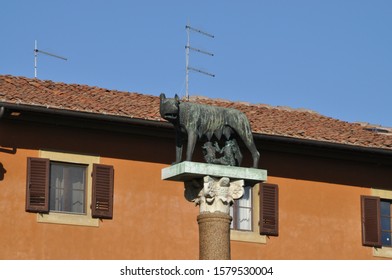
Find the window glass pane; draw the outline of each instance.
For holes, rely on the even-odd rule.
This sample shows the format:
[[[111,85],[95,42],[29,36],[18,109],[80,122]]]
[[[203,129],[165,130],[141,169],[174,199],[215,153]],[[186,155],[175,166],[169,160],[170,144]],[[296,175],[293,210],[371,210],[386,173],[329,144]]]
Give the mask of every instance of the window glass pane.
[[[234,205],[230,207],[230,213],[229,213],[232,218],[233,218],[231,222],[230,227],[232,230],[234,227],[234,220],[233,216],[234,212]]]
[[[242,230],[252,231],[252,191],[251,187],[244,187],[244,195],[239,199],[234,201],[233,205],[230,209],[230,214],[233,219],[231,225],[231,229]]]
[[[244,187],[244,193],[242,197],[238,200],[238,205],[241,207],[251,207],[251,188],[249,187]]]
[[[380,202],[381,212],[381,216],[391,216],[391,212],[390,208],[391,202],[389,201],[382,201]]]
[[[61,163],[51,163],[50,188],[50,210],[54,211],[76,213],[85,213],[85,203],[86,177],[85,179],[86,171],[86,166],[73,164]]]
[[[244,187],[244,194],[237,202],[238,207],[237,208],[236,219],[237,217],[236,225],[237,223],[237,229],[242,230],[252,230],[252,206],[251,187]]]
[[[391,238],[391,234],[390,232],[386,232],[382,231],[381,233],[382,245],[385,246],[391,246],[392,242]]]
[[[391,229],[391,201],[389,200],[383,200],[380,202],[381,218],[381,233],[382,245],[385,246],[392,246]]]
[[[391,221],[390,217],[381,217],[381,230],[388,231],[392,230],[391,229]]]
[[[238,222],[237,220],[239,230],[252,230],[252,216],[251,209],[249,208],[239,208],[238,215]]]

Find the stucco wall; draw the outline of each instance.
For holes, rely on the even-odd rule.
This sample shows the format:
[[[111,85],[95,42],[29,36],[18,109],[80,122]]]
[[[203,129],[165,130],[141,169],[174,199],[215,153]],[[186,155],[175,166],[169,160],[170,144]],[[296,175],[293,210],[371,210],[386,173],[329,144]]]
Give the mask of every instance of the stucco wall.
[[[6,171],[0,182],[0,210],[2,214],[0,230],[0,259],[198,259],[198,226],[196,220],[198,209],[183,198],[183,187],[180,183],[167,182],[160,179],[161,170],[174,160],[174,140],[169,138],[158,139],[154,137],[122,133],[108,133],[85,129],[73,129],[59,126],[27,125],[2,120],[0,124],[0,162]],[[371,194],[370,186],[383,187],[392,185],[391,179],[386,179],[389,169],[361,163],[297,155],[261,149],[262,168],[269,170],[269,182],[279,184],[279,236],[267,238],[267,242],[263,244],[231,241],[232,259],[372,259],[372,248],[361,246],[360,204],[360,194]],[[41,223],[37,222],[37,214],[25,212],[26,164],[27,157],[39,157],[39,150],[51,150],[100,156],[100,163],[114,165],[114,219],[99,221],[99,227],[90,227]]]

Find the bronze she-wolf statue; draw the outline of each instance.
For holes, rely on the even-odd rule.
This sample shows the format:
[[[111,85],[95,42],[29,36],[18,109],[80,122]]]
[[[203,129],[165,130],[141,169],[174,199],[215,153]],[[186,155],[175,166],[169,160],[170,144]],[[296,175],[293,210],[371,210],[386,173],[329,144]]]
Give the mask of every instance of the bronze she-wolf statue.
[[[207,143],[211,141],[214,136],[219,142],[224,135],[227,144],[234,139],[241,139],[252,155],[254,168],[258,168],[258,164],[260,156],[255,145],[249,122],[245,114],[235,109],[199,104],[188,102],[180,102],[179,98],[176,94],[174,98],[167,98],[163,92],[160,96],[160,113],[162,117],[173,124],[176,131],[176,163],[182,162],[182,153],[184,134],[187,134],[187,142],[186,161],[191,161],[194,150],[197,140],[205,137]],[[240,163],[243,155],[239,152],[237,153],[238,166]]]

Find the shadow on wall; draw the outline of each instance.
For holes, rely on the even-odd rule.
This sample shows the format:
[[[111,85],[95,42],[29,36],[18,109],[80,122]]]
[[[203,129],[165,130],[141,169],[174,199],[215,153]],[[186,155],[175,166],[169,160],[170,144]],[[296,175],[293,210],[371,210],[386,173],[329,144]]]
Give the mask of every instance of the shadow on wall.
[[[17,149],[14,147],[12,148],[8,148],[0,147],[0,153],[16,154]]]
[[[135,129],[129,133],[81,128],[74,128],[66,126],[45,125],[34,123],[27,124],[19,123],[1,122],[0,129],[0,153],[16,153],[17,148],[36,150],[51,150],[93,155],[104,157],[157,163],[170,164],[175,160],[175,130],[170,131],[141,127],[142,133]],[[273,143],[257,142],[261,156],[260,168],[267,170],[269,176],[339,184],[369,188],[390,189],[392,185],[392,164],[354,160],[350,158],[343,159],[330,156],[326,150],[308,151],[306,147],[289,145],[277,146]],[[199,142],[195,149],[193,161],[204,162],[202,149]],[[242,166],[246,167],[251,165],[250,153],[241,146],[244,157]],[[183,156],[187,150],[184,146]]]
[[[7,172],[2,163],[0,161],[0,181],[4,180],[5,173]]]
[[[265,152],[262,163],[264,168],[268,170],[268,175],[271,176],[296,179],[319,182],[323,182],[337,184],[341,184],[349,186],[355,186],[368,188],[391,189],[392,183],[392,177],[387,175],[392,173],[392,166],[373,163],[323,157],[305,156],[286,153],[270,152]]]
[[[15,148],[8,148],[0,147],[0,153],[16,154],[17,149]],[[3,181],[5,176],[5,174],[7,171],[4,167],[2,162],[0,162],[0,181]]]

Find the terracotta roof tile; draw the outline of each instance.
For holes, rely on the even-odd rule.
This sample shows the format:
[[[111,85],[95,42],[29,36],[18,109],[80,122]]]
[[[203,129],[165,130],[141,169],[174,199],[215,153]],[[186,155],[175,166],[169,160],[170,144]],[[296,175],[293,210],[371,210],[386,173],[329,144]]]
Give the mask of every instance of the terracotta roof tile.
[[[19,104],[74,111],[127,117],[146,120],[163,121],[159,114],[159,97],[136,93],[105,89],[93,86],[70,84],[6,75],[0,75],[0,103]],[[290,137],[359,146],[386,149],[392,150],[392,129],[379,128],[366,124],[350,123],[324,116],[312,111],[301,109],[297,110],[285,107],[274,107],[263,104],[251,104],[243,102],[235,102],[218,99],[211,99],[203,97],[192,97],[191,102],[235,108],[245,113],[249,119],[253,132],[261,134]]]

